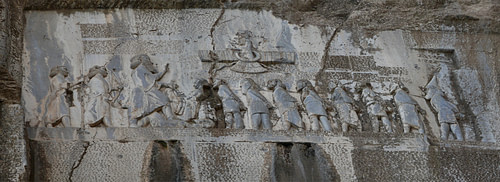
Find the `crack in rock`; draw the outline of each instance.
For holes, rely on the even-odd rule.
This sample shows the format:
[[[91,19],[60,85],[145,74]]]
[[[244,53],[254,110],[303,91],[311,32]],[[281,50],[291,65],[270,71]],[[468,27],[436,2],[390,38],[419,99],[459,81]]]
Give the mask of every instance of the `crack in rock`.
[[[88,149],[91,145],[90,146],[90,142],[86,142],[86,145],[82,146],[84,147],[84,150],[80,156],[77,162],[76,160],[74,164],[73,162],[73,166],[70,172],[69,177],[69,181],[72,182],[72,179],[74,171],[80,166],[84,157],[87,153]]]
[[[345,20],[336,28],[335,29],[325,46],[324,53],[322,57],[321,64],[321,68],[318,72],[315,77],[315,80],[317,83],[320,78],[320,75],[323,73],[326,68],[326,63],[328,58],[329,52],[329,50],[334,39],[347,21],[348,21],[349,18],[348,18]],[[352,15],[352,10],[351,12],[350,11],[347,17],[350,17],[351,13]]]
[[[318,81],[321,74],[326,68],[326,63],[328,58],[329,52],[330,47],[332,42],[340,30],[340,29],[342,26],[342,25],[337,28],[336,27],[333,33],[327,42],[325,46],[324,52],[322,57],[321,64],[322,65],[320,70],[318,72],[316,76],[316,82]]]
[[[211,43],[212,47],[212,51],[210,52],[210,56],[212,60],[212,64],[210,67],[208,72],[210,76],[209,81],[213,81],[216,75],[216,72],[221,69],[216,69],[216,65],[218,61],[219,61],[217,56],[214,51],[216,50],[215,43],[214,32],[216,27],[219,23],[225,13],[225,8],[223,3],[221,1],[221,10],[220,14],[212,26],[210,30],[210,37],[212,38]]]

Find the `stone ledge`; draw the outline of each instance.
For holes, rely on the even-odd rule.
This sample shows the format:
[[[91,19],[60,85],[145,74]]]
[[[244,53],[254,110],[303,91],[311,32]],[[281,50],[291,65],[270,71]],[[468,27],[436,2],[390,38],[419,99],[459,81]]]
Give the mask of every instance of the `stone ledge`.
[[[54,128],[30,127],[27,130],[29,139],[33,141],[106,141],[129,142],[168,141],[202,142],[219,143],[248,142],[277,143],[303,143],[336,144],[345,145],[357,148],[392,151],[427,151],[430,145],[443,148],[476,148],[483,149],[500,150],[500,146],[491,143],[475,142],[443,141],[438,141],[430,139],[423,135],[414,133],[406,134],[392,134],[382,133],[360,132],[345,133],[339,132],[307,131],[276,131],[225,129],[199,129],[191,128],[187,129],[165,128],[89,128],[85,129],[77,128]]]
[[[424,136],[419,134],[395,134],[373,133],[355,133],[300,131],[262,131],[248,130],[226,129],[186,129],[164,128],[90,128],[86,129],[76,128],[27,128],[28,138],[34,141],[114,141],[121,142],[154,141],[160,140],[169,141],[202,142],[219,143],[248,142],[277,143],[313,143],[336,144],[365,149],[381,149],[391,151],[426,151],[429,145]]]

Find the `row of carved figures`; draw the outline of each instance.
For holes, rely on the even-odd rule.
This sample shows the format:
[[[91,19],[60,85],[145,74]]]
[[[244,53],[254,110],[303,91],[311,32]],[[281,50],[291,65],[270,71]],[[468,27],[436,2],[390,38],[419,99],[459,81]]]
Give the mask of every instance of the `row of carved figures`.
[[[72,104],[73,91],[76,85],[84,85],[84,122],[87,127],[103,126],[114,127],[109,111],[112,107],[126,111],[131,127],[157,126],[162,127],[222,127],[219,121],[223,121],[226,128],[272,129],[273,124],[270,118],[273,110],[277,110],[279,121],[285,130],[293,128],[300,130],[305,128],[302,113],[306,113],[309,121],[311,130],[320,130],[331,131],[339,126],[343,132],[354,130],[362,131],[358,108],[355,100],[337,80],[330,81],[328,85],[329,92],[327,100],[320,97],[311,82],[307,80],[297,80],[296,89],[300,96],[299,100],[292,96],[280,79],[272,79],[268,81],[266,86],[272,93],[274,105],[262,95],[260,86],[253,80],[249,78],[242,79],[239,83],[241,91],[245,98],[246,104],[235,94],[224,80],[216,80],[211,83],[205,79],[196,79],[193,85],[193,92],[186,96],[177,90],[178,86],[174,83],[158,83],[168,71],[168,63],[163,71],[158,71],[147,55],[138,55],[131,59],[132,79],[134,85],[126,102],[120,102],[119,98],[123,90],[123,86],[110,87],[106,78],[110,73],[104,66],[95,66],[91,68],[83,81],[76,84],[71,84],[67,81],[68,71],[64,66],[58,66],[51,69],[49,77],[51,81],[46,111],[44,116],[45,126],[69,126],[69,111]],[[421,115],[422,111],[417,103],[409,94],[407,89],[401,84],[393,93],[393,100],[397,109],[392,109],[386,105],[377,93],[373,91],[370,83],[362,85],[361,100],[366,107],[374,132],[393,132],[394,128],[388,113],[399,113],[405,134],[415,130],[424,133],[423,119]],[[458,109],[454,104],[446,100],[434,77],[426,87],[426,93],[425,98],[429,100],[437,114],[441,129],[441,139],[447,139],[451,131],[457,140],[464,140],[457,121]],[[250,126],[245,126],[244,114],[248,114]],[[182,117],[188,109],[192,114],[187,117]]]

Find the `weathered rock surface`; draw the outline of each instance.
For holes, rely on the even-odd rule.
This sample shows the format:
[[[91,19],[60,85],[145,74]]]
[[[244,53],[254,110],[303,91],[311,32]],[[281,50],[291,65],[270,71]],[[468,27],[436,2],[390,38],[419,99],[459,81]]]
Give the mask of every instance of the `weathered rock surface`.
[[[0,2],[0,139],[0,181],[311,181],[499,181],[500,99],[500,2],[492,0],[332,0],[294,0],[264,1],[260,0],[202,1],[181,0],[175,1],[140,0],[83,1],[12,0]],[[365,83],[370,83],[376,98],[394,132],[388,133],[383,128],[384,124],[374,125],[373,104],[361,98]],[[431,91],[442,94],[448,108],[456,107],[457,112],[451,114],[428,96]],[[266,84],[273,79],[281,79],[285,95],[278,96]],[[228,119],[240,117],[244,126],[226,126]],[[287,101],[299,103],[296,114],[290,114]],[[332,80],[345,92],[336,96],[330,84]],[[334,127],[332,132],[324,131],[326,121]],[[406,92],[408,99],[395,98],[398,93]],[[348,123],[348,130],[341,131],[341,123]],[[457,128],[463,135],[463,141],[458,141]],[[344,118],[358,119],[355,125]],[[272,126],[266,131],[266,117]],[[303,126],[289,123],[302,121]],[[444,130],[452,135],[442,137]],[[245,77],[253,81],[240,82]],[[315,122],[322,123],[320,127],[314,126]]]

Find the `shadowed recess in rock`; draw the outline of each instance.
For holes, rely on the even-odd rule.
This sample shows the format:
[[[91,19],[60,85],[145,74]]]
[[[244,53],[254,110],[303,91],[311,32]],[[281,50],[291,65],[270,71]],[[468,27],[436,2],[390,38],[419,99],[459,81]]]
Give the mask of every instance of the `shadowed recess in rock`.
[[[149,181],[191,181],[190,170],[190,166],[185,155],[182,151],[182,144],[178,141],[155,141],[152,148],[149,176]]]
[[[275,182],[278,181],[300,181],[304,182],[311,181],[340,181],[340,177],[330,158],[324,153],[323,149],[316,144],[306,143],[277,143],[272,152],[272,167],[270,171],[271,181]]]

